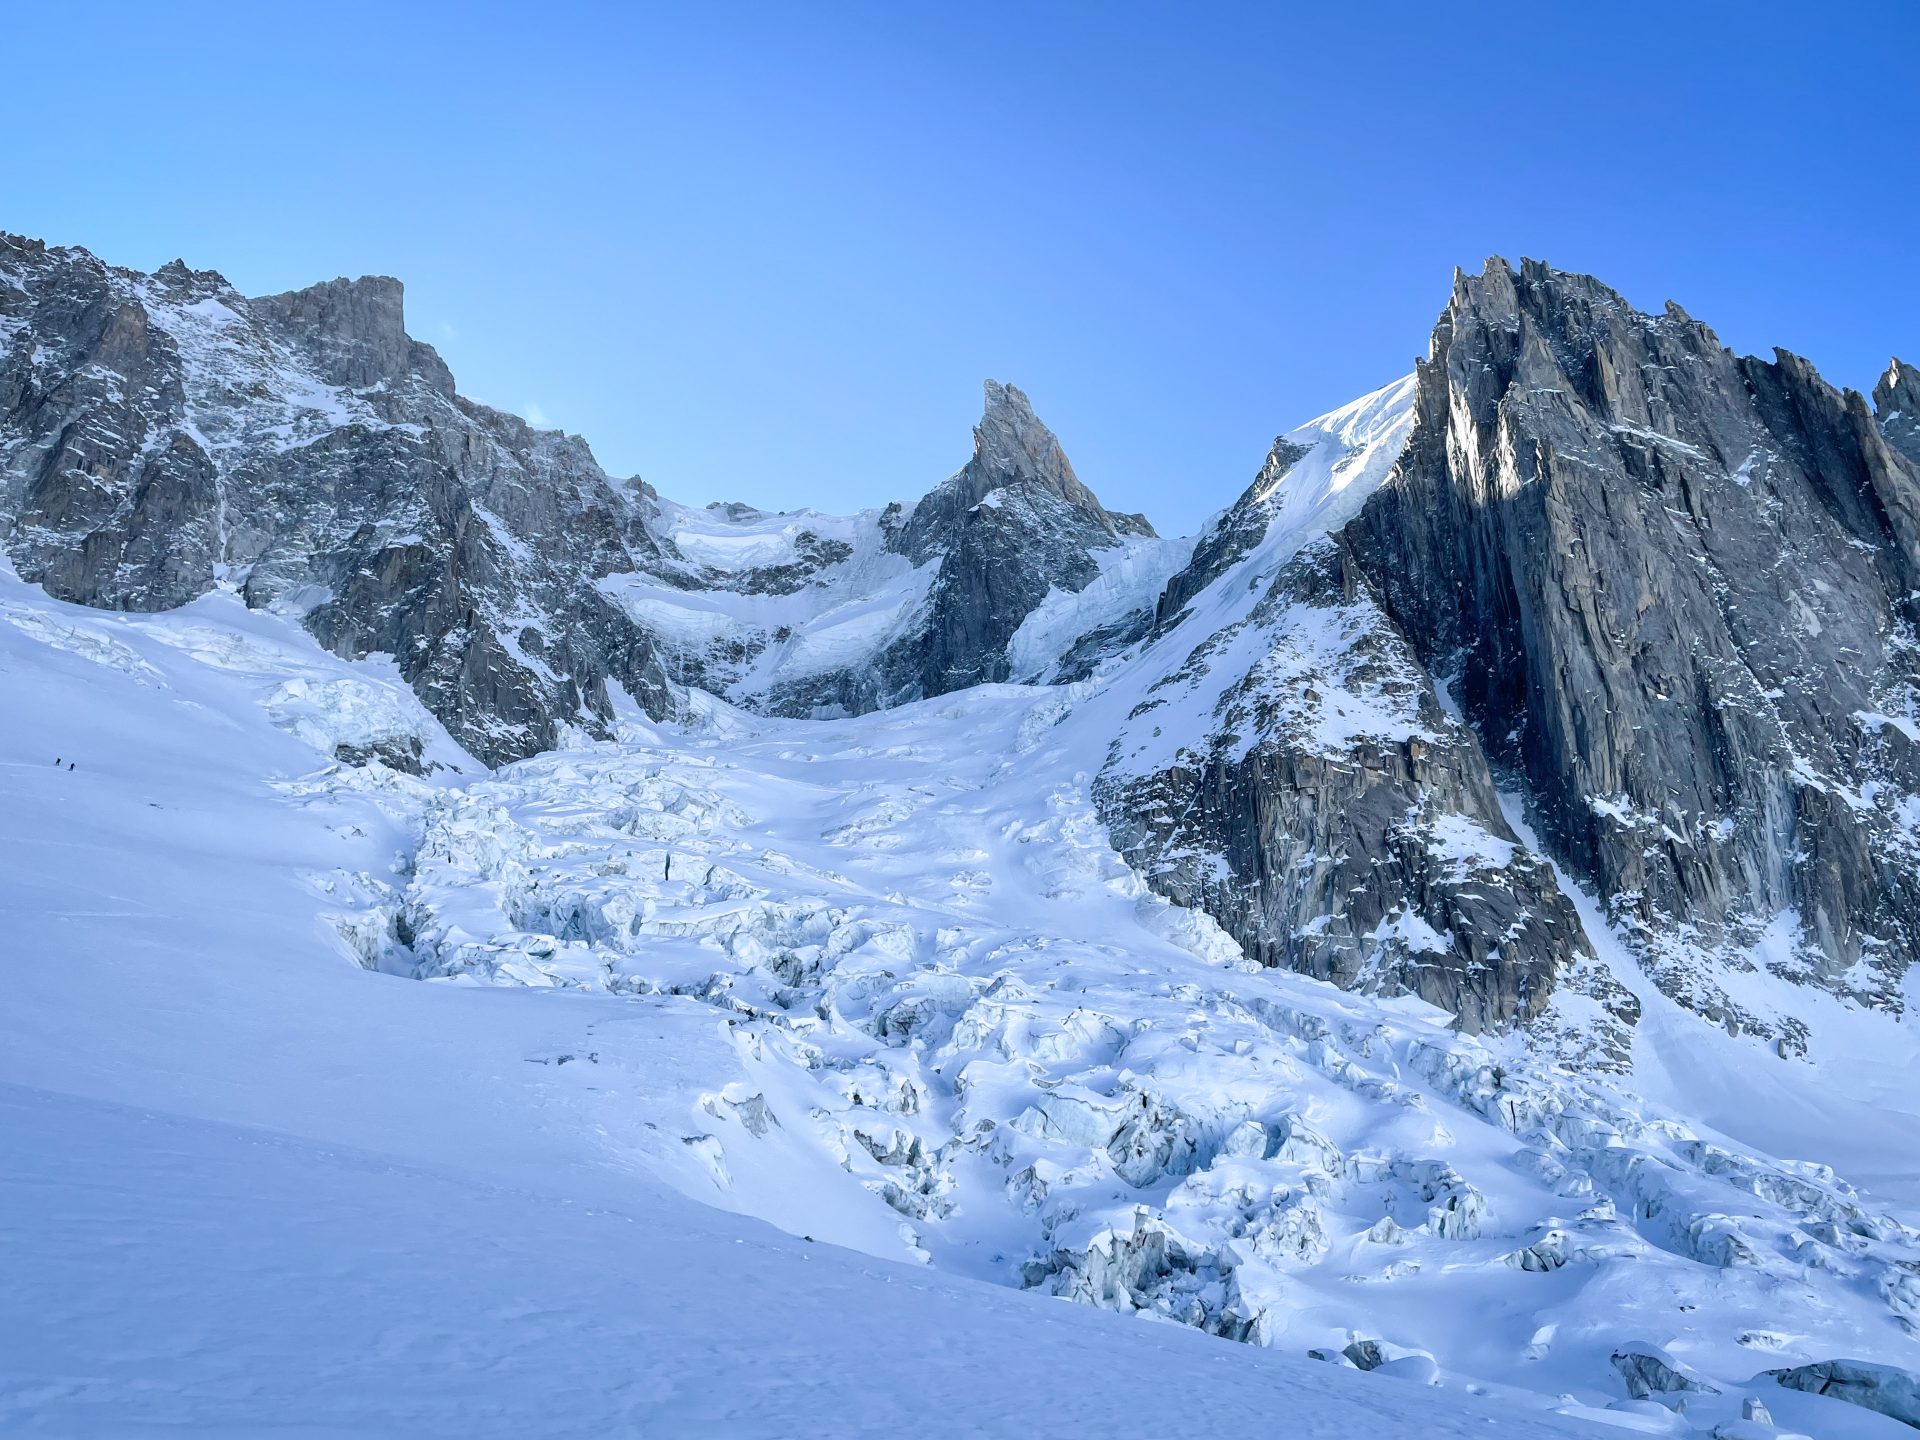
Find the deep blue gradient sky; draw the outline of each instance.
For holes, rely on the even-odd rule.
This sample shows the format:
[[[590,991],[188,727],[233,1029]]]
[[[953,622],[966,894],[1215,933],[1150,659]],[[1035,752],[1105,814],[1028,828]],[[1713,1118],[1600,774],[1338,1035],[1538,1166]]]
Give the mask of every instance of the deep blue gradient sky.
[[[15,5],[5,8],[8,134],[0,146],[0,226],[148,269],[178,255],[260,294],[346,273],[391,272],[407,282],[410,330],[440,347],[466,392],[586,435],[610,471],[642,474],[676,498],[845,509],[918,494],[964,462],[984,376],[1021,384],[1102,499],[1182,532],[1238,493],[1275,433],[1407,371],[1447,296],[1453,266],[1526,254],[1597,274],[1645,308],[1672,296],[1739,350],[1798,349],[1837,383],[1870,387],[1890,352],[1920,353],[1920,4],[1670,3],[1658,5],[567,5]]]

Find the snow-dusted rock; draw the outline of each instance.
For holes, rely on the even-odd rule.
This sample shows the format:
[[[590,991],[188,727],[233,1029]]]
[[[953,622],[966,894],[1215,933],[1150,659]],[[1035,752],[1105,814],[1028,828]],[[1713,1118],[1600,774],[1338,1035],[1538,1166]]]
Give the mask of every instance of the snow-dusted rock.
[[[1560,969],[1588,953],[1580,926],[1542,862],[1521,846],[1502,816],[1477,737],[1451,715],[1344,548],[1325,532],[1358,510],[1394,462],[1407,436],[1414,387],[1405,381],[1282,437],[1249,491],[1204,534],[1187,569],[1167,586],[1152,642],[1124,676],[1132,708],[1120,716],[1097,794],[1116,844],[1165,896],[1212,914],[1252,957],[1358,987],[1419,994],[1475,1030],[1532,1019],[1545,1007]]]
[[[1767,1372],[1777,1382],[1784,1387],[1838,1399],[1884,1415],[1920,1430],[1920,1377],[1912,1371],[1888,1365],[1837,1359]]]
[[[1718,1389],[1702,1380],[1660,1347],[1637,1343],[1616,1349],[1609,1360],[1625,1382],[1631,1399],[1646,1400],[1657,1395],[1682,1394],[1718,1394]]]
[[[222,583],[237,585],[251,605],[287,608],[336,654],[391,654],[424,703],[471,753],[491,763],[552,748],[572,725],[604,733],[616,684],[657,715],[672,708],[651,638],[599,595],[592,582],[654,551],[633,489],[606,478],[582,442],[460,398],[439,356],[404,333],[400,282],[383,277],[334,281],[285,295],[247,299],[216,274],[173,263],[148,276],[104,265],[86,252],[0,235],[0,313],[14,342],[0,357],[0,536],[19,573],[60,597],[113,610],[172,609]]]

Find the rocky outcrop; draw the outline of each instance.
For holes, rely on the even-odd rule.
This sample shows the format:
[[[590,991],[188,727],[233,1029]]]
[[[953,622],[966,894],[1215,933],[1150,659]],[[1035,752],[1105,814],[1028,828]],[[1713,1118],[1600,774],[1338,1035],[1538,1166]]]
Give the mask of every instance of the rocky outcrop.
[[[1908,458],[1920,463],[1920,372],[1895,357],[1875,388],[1873,394],[1876,419],[1888,442]]]
[[[1343,532],[1347,544],[1422,664],[1447,682],[1499,768],[1521,786],[1548,848],[1605,897],[1667,990],[1735,1027],[1755,1022],[1686,957],[1743,954],[1768,926],[1792,932],[1773,958],[1778,969],[1888,1004],[1920,941],[1912,794],[1920,788],[1914,596],[1920,589],[1920,470],[1884,437],[1859,394],[1832,390],[1797,356],[1738,360],[1677,307],[1641,315],[1599,282],[1528,262],[1517,272],[1495,259],[1480,276],[1460,276],[1421,367],[1413,435],[1394,473]],[[1883,411],[1911,384],[1897,375],[1882,385]]]
[[[609,481],[582,442],[459,398],[439,356],[405,334],[400,282],[375,276],[256,300],[241,296],[219,276],[172,263],[149,277],[106,266],[86,253],[0,237],[0,536],[18,572],[61,598],[116,610],[171,609],[222,583],[237,585],[250,604],[293,607],[323,644],[345,656],[390,652],[423,701],[469,751],[490,764],[552,747],[568,724],[597,730],[613,713],[609,686],[617,683],[657,715],[672,705],[649,637],[595,591],[592,581],[656,553],[631,490]]]
[[[1579,923],[1545,863],[1527,851],[1503,820],[1476,736],[1448,715],[1342,546],[1320,539],[1288,560],[1247,620],[1212,636],[1137,706],[1094,791],[1115,844],[1165,897],[1211,914],[1254,960],[1299,970],[1347,987],[1416,995],[1452,1013],[1469,1033],[1532,1019],[1544,1009],[1561,968],[1590,954]],[[1209,690],[1194,681],[1241,650],[1259,657],[1202,711]],[[1168,730],[1188,738],[1166,747]]]
[[[1664,1349],[1646,1344],[1632,1344],[1615,1350],[1609,1361],[1621,1376],[1631,1399],[1645,1400],[1664,1395],[1719,1394],[1719,1389],[1696,1376]]]
[[[1826,1396],[1882,1414],[1920,1430],[1920,1376],[1897,1367],[1854,1360],[1839,1359],[1765,1372],[1785,1388]]]
[[[325,383],[353,390],[374,388],[402,377],[418,377],[438,394],[453,395],[454,379],[431,346],[412,340],[405,331],[403,284],[393,277],[373,276],[352,280],[336,279],[296,291],[249,300],[247,313],[292,347],[308,357]]]

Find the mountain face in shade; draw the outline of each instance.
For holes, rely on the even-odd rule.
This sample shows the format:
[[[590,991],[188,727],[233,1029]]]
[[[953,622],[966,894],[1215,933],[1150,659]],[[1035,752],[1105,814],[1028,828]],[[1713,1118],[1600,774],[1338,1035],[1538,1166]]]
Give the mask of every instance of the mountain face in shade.
[[[1661,986],[1728,1024],[1791,1031],[1792,1023],[1745,1013],[1716,975],[1775,929],[1777,966],[1890,1005],[1920,942],[1920,898],[1906,797],[1920,785],[1915,738],[1915,595],[1920,592],[1920,469],[1879,426],[1860,394],[1833,390],[1798,356],[1739,360],[1675,305],[1659,316],[1639,314],[1600,283],[1530,262],[1516,272],[1496,260],[1479,277],[1461,277],[1420,372],[1414,429],[1391,477],[1344,531],[1344,540],[1424,666],[1446,681],[1552,853],[1607,900],[1613,918],[1632,932]],[[1880,391],[1890,416],[1913,382],[1898,365]]]
[[[1164,896],[1211,913],[1251,956],[1350,986],[1411,992],[1453,1013],[1468,1030],[1505,1027],[1540,1015],[1562,973],[1591,959],[1580,925],[1543,861],[1521,845],[1503,816],[1477,735],[1447,705],[1335,530],[1380,486],[1408,441],[1416,387],[1406,380],[1280,437],[1250,489],[1202,534],[1189,565],[1171,579],[1161,597],[1153,636],[1113,689],[1138,702],[1108,722],[1117,733],[1095,793],[1116,845]]]

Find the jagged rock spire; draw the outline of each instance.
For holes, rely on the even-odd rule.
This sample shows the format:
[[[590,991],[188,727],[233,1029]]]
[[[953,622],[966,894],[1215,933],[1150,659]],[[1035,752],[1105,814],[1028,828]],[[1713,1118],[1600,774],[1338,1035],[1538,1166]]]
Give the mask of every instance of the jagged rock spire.
[[[901,548],[919,563],[943,550],[965,516],[995,491],[1015,487],[1041,492],[1078,512],[1085,525],[1109,537],[1124,528],[1136,533],[1152,533],[1143,518],[1113,516],[1078,478],[1058,438],[1036,415],[1028,398],[1019,388],[990,379],[984,383],[985,401],[982,417],[974,429],[974,454],[965,467],[922,499],[913,509],[903,533]]]
[[[1096,497],[1079,481],[1055,434],[1036,416],[1026,395],[1019,388],[990,379],[984,382],[985,406],[981,420],[974,430],[975,454],[965,473],[989,490],[1008,483],[1038,482],[1078,507],[1105,514]]]
[[[1873,391],[1873,401],[1878,424],[1889,443],[1912,460],[1920,461],[1920,370],[1894,357]]]

